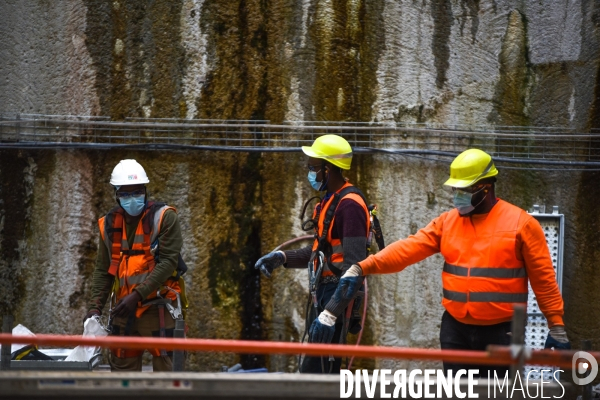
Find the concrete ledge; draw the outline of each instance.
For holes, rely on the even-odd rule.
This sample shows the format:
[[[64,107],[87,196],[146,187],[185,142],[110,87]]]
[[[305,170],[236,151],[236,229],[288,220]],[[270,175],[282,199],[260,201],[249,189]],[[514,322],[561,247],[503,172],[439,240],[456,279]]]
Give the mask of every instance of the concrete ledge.
[[[101,399],[120,400],[140,397],[154,399],[188,398],[230,400],[237,399],[310,399],[340,399],[340,377],[305,374],[264,373],[258,374],[197,373],[193,372],[169,373],[109,373],[87,372],[6,371],[0,373],[0,398],[5,399],[41,398],[48,399],[76,399],[83,398],[87,400]],[[544,396],[560,396],[562,392],[561,386],[544,384]],[[474,389],[481,399],[488,398],[487,380]],[[536,392],[535,383],[529,382],[531,395]],[[380,398],[380,388],[377,384],[374,398]],[[466,379],[461,385],[461,391],[467,392]],[[512,399],[520,399],[521,391],[516,391]],[[360,398],[367,398],[364,387]],[[511,398],[497,393],[496,398]],[[393,384],[386,392],[391,394],[394,388]],[[350,398],[356,398],[354,392]]]

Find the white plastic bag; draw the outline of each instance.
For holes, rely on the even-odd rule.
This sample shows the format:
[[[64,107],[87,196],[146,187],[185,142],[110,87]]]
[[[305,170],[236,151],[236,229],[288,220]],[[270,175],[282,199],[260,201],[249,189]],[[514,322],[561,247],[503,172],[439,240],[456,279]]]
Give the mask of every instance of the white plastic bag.
[[[24,326],[20,324],[19,324],[12,329],[12,335],[23,336],[36,336],[29,329]],[[11,353],[14,353],[19,350],[23,348],[23,347],[30,346],[29,344],[19,344],[13,343],[11,346]]]
[[[100,347],[78,346],[65,358],[64,362],[65,361],[83,361],[87,362],[96,354]],[[98,318],[91,317],[87,319],[84,324],[84,328],[83,337],[102,337],[107,335],[108,333],[101,325]]]

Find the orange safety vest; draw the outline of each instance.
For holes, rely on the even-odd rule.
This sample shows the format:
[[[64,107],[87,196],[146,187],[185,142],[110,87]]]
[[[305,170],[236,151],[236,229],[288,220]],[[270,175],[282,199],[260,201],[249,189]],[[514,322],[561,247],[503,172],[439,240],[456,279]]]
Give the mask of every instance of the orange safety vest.
[[[453,317],[460,320],[468,315],[479,321],[491,321],[508,320],[512,318],[514,304],[526,304],[528,299],[528,278],[524,262],[516,258],[517,231],[519,220],[527,215],[524,211],[500,199],[482,222],[474,227],[470,217],[461,217],[456,209],[450,211],[444,223],[440,249],[445,261],[442,274],[443,292],[442,304]]]
[[[342,242],[340,238],[332,239],[332,232],[335,221],[335,215],[330,224],[326,239],[331,248],[326,251],[323,269],[321,276],[326,276],[339,275],[339,272],[342,270],[344,258]],[[316,206],[313,212],[313,218],[316,219],[318,213],[318,224],[316,230],[317,236],[313,244],[312,251],[315,252],[319,244],[319,239],[323,234],[325,217],[328,209],[333,201],[334,197],[333,194],[322,207],[319,213]],[[366,215],[366,220],[367,224],[366,229],[365,236],[368,237],[370,230],[370,223],[369,212],[366,204],[362,197],[356,193],[348,193],[338,201],[350,199],[362,206]],[[353,185],[347,183],[335,193],[339,193],[344,189]],[[332,266],[338,273],[334,273],[331,267]],[[366,256],[366,247],[365,254]]]
[[[129,295],[135,287],[143,283],[149,277],[155,266],[155,258],[151,251],[151,245],[158,236],[164,214],[169,209],[176,212],[175,208],[159,203],[149,202],[138,223],[136,230],[132,248],[129,248],[124,218],[124,211],[121,207],[117,207],[103,217],[98,220],[101,237],[111,254],[111,262],[108,273],[118,278],[118,289],[116,293],[117,300]],[[156,298],[156,292],[152,292],[147,298],[139,302],[136,312],[136,317],[138,318],[151,306],[142,304],[146,301]],[[181,294],[181,290],[178,281],[172,279],[168,279],[162,286],[167,286]],[[160,296],[176,301],[176,295],[167,289],[165,294]]]

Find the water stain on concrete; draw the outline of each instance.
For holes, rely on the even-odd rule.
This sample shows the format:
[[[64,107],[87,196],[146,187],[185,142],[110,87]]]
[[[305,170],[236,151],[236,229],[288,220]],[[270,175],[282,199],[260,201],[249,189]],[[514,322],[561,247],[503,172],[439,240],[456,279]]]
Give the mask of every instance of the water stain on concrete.
[[[17,267],[17,263],[21,257],[19,242],[26,239],[28,198],[25,181],[24,171],[29,165],[27,161],[28,154],[22,151],[0,150],[0,193],[1,197],[0,210],[0,248],[0,277],[3,283],[3,289],[0,296],[0,316],[7,315],[13,315],[23,293],[23,283]]]
[[[451,35],[451,28],[453,24],[452,4],[452,0],[431,1],[431,13],[433,20],[433,34],[431,47],[434,58],[434,64],[436,71],[436,85],[438,89],[443,87],[447,79],[446,75],[449,67],[449,61],[450,55],[449,42]]]
[[[288,65],[273,55],[282,55],[286,41],[291,7],[285,2],[268,3],[264,1],[252,0],[239,0],[230,2],[206,1],[203,6],[201,19],[202,31],[208,34],[207,51],[212,62],[202,89],[202,96],[199,101],[200,118],[244,119],[266,119],[280,123],[284,118],[286,101],[284,97],[289,80]]]
[[[502,42],[501,52],[499,56],[500,76],[496,88],[494,99],[494,108],[488,117],[488,121],[500,125],[529,126],[529,117],[527,111],[527,91],[531,73],[529,68],[526,23],[525,18],[519,11],[514,10],[509,13],[507,30]]]
[[[111,3],[94,0],[86,0],[87,15],[86,44],[96,70],[96,90],[99,96],[102,115],[107,115],[118,120],[128,117],[184,117],[186,110],[181,108],[182,89],[181,84],[184,52],[180,42],[179,16],[181,11],[181,5],[177,2],[125,2],[115,1]]]
[[[479,25],[479,12],[480,0],[462,0],[460,4],[461,8],[460,23],[460,35],[462,36],[466,24],[470,19],[471,25],[470,31],[473,45],[476,41],[476,37]]]
[[[317,3],[312,24],[309,29],[309,36],[315,47],[314,67],[315,71],[315,84],[313,92],[314,116],[317,120],[342,121],[363,121],[371,119],[372,107],[376,93],[370,89],[378,83],[376,75],[379,56],[385,46],[385,39],[379,28],[383,13],[383,2],[373,2],[342,0],[335,0],[330,2],[321,2]]]
[[[231,181],[230,191],[233,195],[227,207],[231,210],[232,218],[231,223],[236,226],[235,235],[228,235],[227,239],[210,250],[208,278],[214,306],[224,308],[226,302],[237,311],[242,326],[240,334],[240,339],[255,340],[264,339],[262,323],[262,308],[260,298],[260,272],[254,268],[254,264],[261,255],[260,250],[260,240],[261,220],[254,210],[260,199],[257,195],[261,179],[260,154],[254,153],[247,156],[244,162],[237,166],[233,166],[231,173],[236,178]],[[249,369],[265,366],[265,357],[261,355],[241,355],[241,361],[244,368]],[[218,202],[224,199],[214,199]]]

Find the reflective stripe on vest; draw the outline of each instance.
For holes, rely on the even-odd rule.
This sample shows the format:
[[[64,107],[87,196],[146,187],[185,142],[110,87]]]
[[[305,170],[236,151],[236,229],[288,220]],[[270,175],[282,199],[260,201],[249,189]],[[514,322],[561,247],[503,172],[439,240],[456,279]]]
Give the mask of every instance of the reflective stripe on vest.
[[[120,287],[123,287],[129,285],[129,286],[138,285],[142,283],[148,278],[149,274],[147,273],[143,273],[137,275],[125,277],[119,277]]]
[[[517,231],[520,219],[528,217],[526,213],[517,207],[503,201],[499,200],[488,215],[474,218],[461,217],[456,210],[450,211],[444,222],[440,249],[445,261],[442,274],[443,288],[443,304],[447,311],[457,319],[465,318],[467,313],[477,321],[511,319],[514,303],[526,303],[528,298],[528,278],[524,263],[517,258],[515,247],[517,243]]]
[[[478,267],[463,267],[447,264],[449,263],[444,263],[443,271],[454,275],[461,276],[481,277],[498,278],[527,278],[527,273],[525,268],[500,268]]]
[[[329,227],[329,231],[326,238],[331,247],[332,252],[330,256],[325,255],[326,259],[323,269],[322,276],[330,276],[334,274],[329,267],[329,264],[341,271],[344,260],[343,247],[340,239],[332,239],[332,233],[335,222],[335,214]],[[339,200],[338,207],[342,201],[350,199],[361,205],[366,215],[367,229],[364,237],[368,237],[370,229],[370,221],[368,208],[361,196],[356,193],[349,193]],[[319,237],[321,236],[324,228],[324,222],[327,211],[333,200],[333,194],[322,207],[319,216],[317,231]],[[347,183],[335,193],[338,193],[348,187],[352,186],[351,184]],[[312,250],[315,251],[318,246],[318,237],[313,244]],[[316,216],[316,206],[313,215],[314,219]]]
[[[486,292],[477,292],[467,293],[452,291],[443,288],[443,295],[445,299],[453,301],[465,303],[469,301],[472,302],[494,302],[517,303],[527,302],[528,298],[528,294],[525,293],[521,294],[506,293]]]

